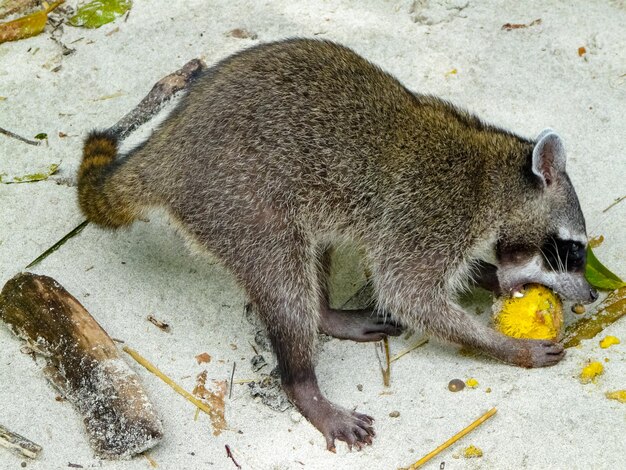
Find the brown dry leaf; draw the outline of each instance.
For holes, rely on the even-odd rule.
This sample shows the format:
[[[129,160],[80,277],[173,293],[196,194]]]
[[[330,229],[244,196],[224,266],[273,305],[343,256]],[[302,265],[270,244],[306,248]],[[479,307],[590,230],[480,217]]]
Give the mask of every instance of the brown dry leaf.
[[[503,30],[510,31],[515,29],[519,29],[526,28],[541,24],[542,20],[539,18],[527,24],[523,24],[507,23],[503,25],[501,29]]]
[[[585,55],[586,53],[587,52],[585,47],[583,46],[582,46],[578,48],[578,53],[579,57],[581,57]]]
[[[227,35],[228,36],[239,39],[257,39],[257,34],[241,28],[237,28],[228,32]]]
[[[18,40],[40,34],[46,25],[48,13],[65,1],[61,0],[50,5],[45,2],[43,3],[44,9],[17,19],[6,23],[0,23],[0,43]]]
[[[227,387],[225,380],[221,381],[213,380],[213,390],[206,389],[207,371],[204,371],[197,376],[197,381],[196,386],[192,392],[195,396],[206,401],[210,407],[210,411],[209,415],[212,423],[213,431],[213,436],[218,436],[227,426],[224,415],[225,405],[224,399]]]
[[[195,356],[195,360],[196,359],[198,364],[207,363],[209,363],[210,362],[212,358],[208,353],[205,352]]]

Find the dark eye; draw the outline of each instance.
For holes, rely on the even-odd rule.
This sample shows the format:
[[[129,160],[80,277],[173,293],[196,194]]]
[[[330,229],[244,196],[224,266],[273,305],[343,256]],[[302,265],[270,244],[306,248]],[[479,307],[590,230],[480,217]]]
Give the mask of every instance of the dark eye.
[[[585,248],[581,243],[577,242],[572,242],[570,246],[567,255],[568,266],[569,265],[576,268],[580,267],[584,264],[586,256],[586,252]]]
[[[563,240],[556,237],[551,237],[544,242],[542,249],[542,253],[547,264],[550,269],[558,271],[578,271],[584,266],[586,258],[586,248],[582,243],[570,240]]]

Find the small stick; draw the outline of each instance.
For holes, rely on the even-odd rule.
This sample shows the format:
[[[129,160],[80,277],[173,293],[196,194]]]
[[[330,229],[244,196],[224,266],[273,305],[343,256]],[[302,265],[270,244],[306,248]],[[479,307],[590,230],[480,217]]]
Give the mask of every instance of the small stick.
[[[228,459],[229,458],[230,458],[237,468],[239,469],[243,468],[239,465],[232,454],[230,447],[226,443],[225,447]]]
[[[390,356],[388,338],[384,337],[382,341],[382,345],[379,341],[375,346],[375,350],[376,354],[383,377],[383,383],[385,387],[389,387],[390,383]],[[381,359],[378,353],[378,348],[384,349],[385,353],[386,361],[386,367],[383,366]]]
[[[32,140],[23,137],[17,134],[0,127],[0,133],[18,140],[30,145],[38,146],[42,144],[42,141]]]
[[[626,196],[622,196],[617,198],[616,198],[613,203],[603,210],[602,212],[605,213],[610,209],[619,203],[623,200],[626,199]]]
[[[393,362],[397,360],[417,348],[425,344],[429,341],[429,337],[425,337],[419,339],[414,343],[405,349],[401,351],[392,357],[391,356],[390,362]]]
[[[141,365],[159,378],[171,387],[172,389],[185,398],[208,415],[211,415],[210,407],[196,398],[191,394],[185,390],[162,372],[155,366],[137,352],[125,345],[122,350],[127,353]]]
[[[149,452],[145,452],[142,454],[144,457],[148,462],[152,468],[158,468],[158,464],[157,463],[148,453]]]
[[[0,424],[0,445],[5,447],[17,454],[33,459],[37,457],[43,448],[26,438],[10,431]]]
[[[466,435],[495,414],[497,410],[495,406],[471,424],[444,443],[428,454],[410,466],[408,470],[415,470],[425,463]]]
[[[229,394],[229,398],[230,400],[232,396],[233,382],[236,365],[236,362],[233,362],[233,364],[230,381]]]
[[[29,269],[40,262],[51,254],[56,251],[66,242],[70,239],[77,235],[87,226],[88,222],[89,221],[85,220],[53,245],[25,267],[25,269]]]

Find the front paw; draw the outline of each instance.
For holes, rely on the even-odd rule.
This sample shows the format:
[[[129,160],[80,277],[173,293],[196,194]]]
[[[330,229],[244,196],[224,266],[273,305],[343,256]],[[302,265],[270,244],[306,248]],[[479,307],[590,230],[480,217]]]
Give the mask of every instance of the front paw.
[[[545,367],[554,365],[564,358],[565,352],[563,345],[557,342],[546,340],[518,340],[517,350],[512,356],[510,362],[519,366],[528,368]]]

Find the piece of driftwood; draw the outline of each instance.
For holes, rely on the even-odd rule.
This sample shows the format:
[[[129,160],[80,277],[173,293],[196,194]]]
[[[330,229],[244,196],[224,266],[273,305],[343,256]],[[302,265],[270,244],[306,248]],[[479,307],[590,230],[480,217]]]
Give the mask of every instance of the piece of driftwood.
[[[26,438],[10,431],[0,424],[0,445],[7,448],[20,456],[25,456],[33,459],[37,457],[43,448]]]
[[[31,348],[44,356],[47,364],[43,371],[48,380],[73,404],[83,416],[90,443],[99,456],[106,458],[129,458],[156,445],[163,435],[162,425],[137,376],[122,359],[113,341],[81,304],[51,277],[22,272],[6,283],[0,296],[0,317],[14,333],[26,341]]]

